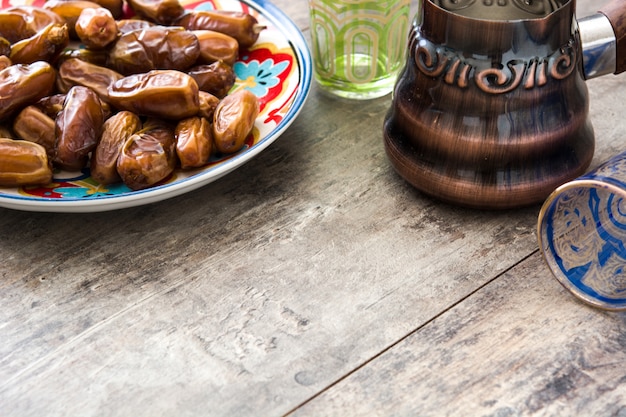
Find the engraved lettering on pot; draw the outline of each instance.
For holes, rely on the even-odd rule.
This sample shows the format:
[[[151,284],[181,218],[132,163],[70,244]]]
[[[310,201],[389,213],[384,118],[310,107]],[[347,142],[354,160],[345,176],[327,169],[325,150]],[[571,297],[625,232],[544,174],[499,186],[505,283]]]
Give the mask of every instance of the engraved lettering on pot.
[[[417,49],[415,53],[415,63],[422,73],[431,77],[438,77],[443,73],[447,66],[449,59],[446,55],[440,48],[436,48],[431,42],[422,39],[418,43]]]
[[[456,84],[459,88],[467,88],[469,85],[469,80],[471,75],[472,67],[461,59],[458,55],[451,51],[441,47],[437,48],[431,42],[421,39],[418,43],[417,49],[415,52],[415,62],[420,71],[426,75],[435,78],[443,76],[446,83],[452,85]]]
[[[479,71],[476,75],[475,82],[480,89],[485,92],[495,94],[503,94],[515,90],[521,83],[527,66],[526,62],[519,60],[511,60],[504,68],[490,68]]]
[[[530,62],[528,69],[527,68],[524,84],[525,89],[531,89],[535,87],[540,87],[545,85],[548,81],[546,71],[547,65],[548,63],[546,59],[542,58],[533,58]]]
[[[528,90],[546,85],[550,78],[557,80],[562,80],[568,77],[575,71],[577,59],[577,49],[573,40],[548,57],[533,57],[529,59],[512,59],[505,64],[499,63],[494,64],[490,61],[473,59],[471,66],[464,58],[462,54],[448,48],[437,46],[415,33],[411,40],[410,47],[416,64],[420,72],[429,77],[435,78],[442,77],[444,82],[450,85],[456,85],[461,88],[467,88],[472,80],[481,91],[490,94],[502,94],[510,92],[521,86]]]
[[[566,46],[562,47],[560,51],[550,57],[550,75],[554,78],[560,80],[567,78],[568,76],[572,74],[576,66],[577,58],[577,50],[574,41],[572,39]]]

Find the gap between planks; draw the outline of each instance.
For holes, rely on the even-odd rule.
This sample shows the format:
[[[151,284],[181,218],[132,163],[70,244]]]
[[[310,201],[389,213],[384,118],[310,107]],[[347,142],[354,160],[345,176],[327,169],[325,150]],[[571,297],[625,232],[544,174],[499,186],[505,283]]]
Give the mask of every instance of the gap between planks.
[[[457,301],[453,303],[423,323],[383,349],[381,351],[357,366],[310,397],[288,411],[281,417],[287,417],[297,411],[298,409],[311,402],[340,383],[359,371],[401,343],[456,307],[512,270],[538,253],[540,249],[536,249],[520,260],[504,270]]]

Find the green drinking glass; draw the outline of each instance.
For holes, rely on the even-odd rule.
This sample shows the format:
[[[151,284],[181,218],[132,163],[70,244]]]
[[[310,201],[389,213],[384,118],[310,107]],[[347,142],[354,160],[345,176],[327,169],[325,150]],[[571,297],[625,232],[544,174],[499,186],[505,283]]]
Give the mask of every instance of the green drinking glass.
[[[312,50],[316,81],[323,90],[344,98],[359,99],[369,99],[383,96],[391,92],[400,71],[405,63],[409,22],[410,0],[375,1],[367,0],[348,0],[340,1],[318,0],[309,0],[311,27]]]

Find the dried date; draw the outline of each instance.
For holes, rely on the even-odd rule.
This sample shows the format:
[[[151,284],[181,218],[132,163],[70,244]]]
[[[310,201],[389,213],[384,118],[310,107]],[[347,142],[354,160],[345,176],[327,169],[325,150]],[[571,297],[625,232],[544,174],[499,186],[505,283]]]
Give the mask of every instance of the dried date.
[[[169,25],[185,13],[185,10],[178,0],[127,0],[128,3],[132,10],[138,15],[150,21],[160,24]]]
[[[52,170],[45,149],[40,145],[36,143],[22,140],[15,140],[7,138],[0,138],[0,186],[11,187],[30,185],[47,185],[52,179]]]
[[[27,38],[15,43],[11,47],[11,51],[9,56],[13,64],[30,64],[34,62],[41,61],[51,62],[69,45],[69,36],[68,29],[66,24],[51,23],[31,37]]]
[[[87,8],[83,10],[76,21],[75,28],[77,36],[86,47],[92,49],[104,49],[113,43],[118,38],[118,31],[117,24],[111,12],[107,9],[103,7],[97,8]]]
[[[231,66],[236,62],[239,54],[239,45],[236,39],[228,35],[219,32],[208,30],[196,30],[192,32],[198,39],[200,51],[198,62],[208,64],[215,62],[221,61]]]
[[[189,30],[210,30],[220,32],[228,35],[236,39],[242,48],[246,48],[252,46],[257,40],[260,34],[266,27],[259,24],[258,20],[253,16],[247,13],[231,11],[217,10],[194,10],[188,12],[174,22],[175,24],[183,27]]]
[[[108,87],[124,77],[122,75],[111,69],[97,65],[75,58],[71,58],[63,62],[59,67],[57,84],[62,92],[67,92],[72,86],[79,85],[91,88],[103,101],[108,102]]]
[[[154,70],[146,73],[127,76],[113,83],[108,89],[109,102],[116,108],[131,111],[142,116],[151,116],[165,119],[178,120],[196,115],[199,110],[199,90],[196,82],[192,77],[182,72],[173,70]]]
[[[102,7],[108,9],[111,13],[114,19],[122,19],[124,12],[124,8],[125,0],[91,0],[96,3]]]
[[[11,43],[5,38],[0,36],[0,57],[6,58],[10,55],[11,51]],[[4,61],[5,63],[4,67],[8,66],[7,64],[6,66],[6,61]],[[9,60],[9,64],[10,66],[10,62]]]
[[[0,70],[2,70],[12,65],[12,63],[10,59],[7,55],[0,55]]]
[[[131,136],[141,129],[142,125],[140,118],[132,112],[124,111],[120,111],[106,120],[103,125],[102,134],[99,142],[93,154],[90,162],[91,176],[98,182],[102,184],[111,184],[122,180],[117,170],[117,161],[124,145]]]
[[[143,29],[155,26],[155,23],[140,19],[122,19],[117,21],[117,25],[119,32],[123,34],[136,30]]]
[[[55,120],[48,115],[35,105],[30,105],[21,110],[15,118],[13,124],[13,130],[17,135],[21,139],[37,143],[45,148],[47,154],[50,159],[54,157],[56,148],[55,127]]]
[[[154,185],[168,177],[174,170],[177,164],[175,131],[173,126],[163,121],[149,120],[140,131],[130,136],[124,145],[117,162],[117,170],[124,183],[133,190],[145,189]]]
[[[47,0],[42,7],[55,13],[64,20],[68,27],[70,38],[75,40],[79,40],[75,28],[77,20],[84,9],[89,8],[96,8],[100,7],[98,3],[88,0]]]
[[[197,83],[200,90],[205,91],[214,95],[219,98],[225,97],[234,85],[236,80],[236,75],[232,67],[220,61],[218,61],[208,65],[198,65],[193,67],[186,71]]]
[[[29,6],[14,6],[6,9],[0,10],[0,36],[6,38],[10,43],[14,43],[32,36],[50,24],[54,23],[61,24],[65,23],[65,20],[57,14],[51,11],[41,7]]]
[[[193,117],[179,121],[175,129],[176,145],[176,152],[182,169],[186,169],[200,167],[207,164],[211,155],[213,146],[213,141],[210,123],[205,117]]]
[[[94,91],[86,87],[76,86],[70,89],[66,96],[63,107],[56,119],[55,127],[56,143],[56,151],[54,163],[60,167],[69,171],[79,170],[86,166],[89,154],[96,146],[100,136],[104,118],[100,100]]]
[[[213,116],[218,105],[219,105],[220,99],[217,97],[207,92],[203,91],[199,91],[199,108],[198,115],[205,118],[209,120],[213,120]]]
[[[216,108],[213,121],[213,135],[216,147],[219,152],[228,154],[238,151],[243,147],[245,140],[252,129],[256,118],[259,112],[259,103],[257,98],[254,94],[247,90],[240,90],[225,97]]]
[[[53,91],[56,75],[52,66],[48,63],[39,61],[31,64],[18,64],[12,65],[0,71],[0,121],[5,119],[11,116],[25,106],[31,104],[48,95]]]
[[[194,65],[200,55],[200,47],[197,37],[191,32],[178,27],[154,26],[122,34],[110,50],[108,58],[108,66],[125,75],[137,74],[156,69],[164,69],[185,70]]]

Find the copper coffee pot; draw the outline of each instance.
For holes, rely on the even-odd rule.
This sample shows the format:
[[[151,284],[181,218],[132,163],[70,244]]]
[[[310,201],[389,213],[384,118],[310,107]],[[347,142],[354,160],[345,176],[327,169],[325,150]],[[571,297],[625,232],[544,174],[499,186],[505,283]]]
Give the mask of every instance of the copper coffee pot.
[[[594,151],[594,132],[590,121],[586,79],[626,70],[626,1],[615,0],[599,13],[579,21],[575,20],[575,0],[421,0],[409,39],[407,63],[396,84],[392,106],[384,123],[384,139],[387,155],[398,173],[420,191],[445,201],[474,208],[499,209],[519,207],[542,202],[558,186],[583,174],[590,165]]]

